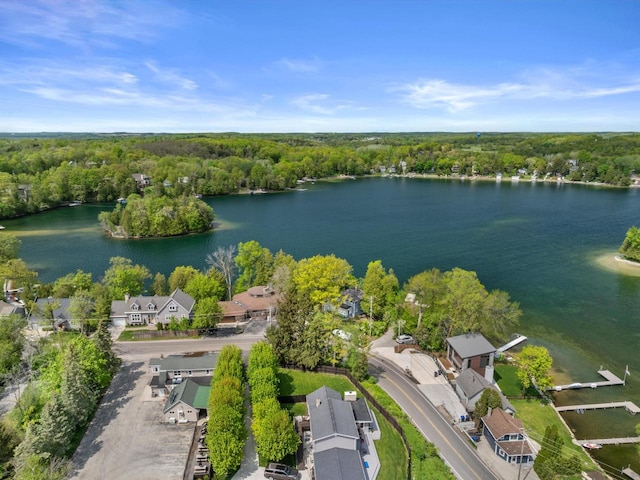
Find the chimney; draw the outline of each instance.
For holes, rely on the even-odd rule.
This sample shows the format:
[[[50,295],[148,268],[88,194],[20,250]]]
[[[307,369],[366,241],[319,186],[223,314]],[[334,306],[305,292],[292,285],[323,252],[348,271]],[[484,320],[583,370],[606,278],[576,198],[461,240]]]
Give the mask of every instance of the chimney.
[[[125,293],[124,300],[125,298],[125,302],[129,302],[130,298],[130,297],[129,293]]]
[[[492,411],[493,409],[492,407],[488,407],[487,416],[486,414],[487,418],[491,418]]]
[[[321,404],[321,400],[320,398],[316,398],[315,405],[316,403],[316,408],[319,408]]]
[[[345,391],[344,394],[344,401],[348,401],[355,402],[357,399],[357,392],[355,391]]]

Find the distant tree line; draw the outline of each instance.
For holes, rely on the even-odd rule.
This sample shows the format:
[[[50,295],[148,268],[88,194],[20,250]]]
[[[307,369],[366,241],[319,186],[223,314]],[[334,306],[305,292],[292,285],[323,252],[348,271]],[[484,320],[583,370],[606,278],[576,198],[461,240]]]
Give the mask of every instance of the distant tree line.
[[[528,175],[564,177],[569,181],[598,182],[613,185],[630,185],[633,177],[640,169],[640,134],[484,134],[479,138],[474,134],[410,134],[225,134],[136,136],[0,139],[0,219],[41,211],[74,201],[91,202],[112,202],[135,193],[143,193],[131,175],[138,173],[148,176],[156,196],[223,195],[247,189],[281,190],[294,187],[299,179],[326,177],[342,174],[359,175],[388,171],[445,176],[458,175]]]

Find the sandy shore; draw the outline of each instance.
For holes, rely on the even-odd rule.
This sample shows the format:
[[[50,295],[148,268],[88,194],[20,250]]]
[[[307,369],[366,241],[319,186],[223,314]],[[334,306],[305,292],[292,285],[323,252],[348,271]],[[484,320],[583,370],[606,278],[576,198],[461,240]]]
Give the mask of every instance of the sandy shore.
[[[607,252],[596,257],[595,262],[597,265],[607,270],[626,275],[640,277],[640,263],[627,260],[615,253],[611,252]]]

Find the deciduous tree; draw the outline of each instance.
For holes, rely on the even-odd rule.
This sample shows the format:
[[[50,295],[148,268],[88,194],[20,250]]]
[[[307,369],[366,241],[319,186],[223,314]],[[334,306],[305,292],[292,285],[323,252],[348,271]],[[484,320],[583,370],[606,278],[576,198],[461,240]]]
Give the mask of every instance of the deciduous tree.
[[[523,387],[523,393],[534,383],[540,390],[544,390],[552,385],[552,379],[550,375],[553,360],[546,348],[541,346],[527,345],[522,350],[517,358],[518,369],[517,375],[520,380]]]

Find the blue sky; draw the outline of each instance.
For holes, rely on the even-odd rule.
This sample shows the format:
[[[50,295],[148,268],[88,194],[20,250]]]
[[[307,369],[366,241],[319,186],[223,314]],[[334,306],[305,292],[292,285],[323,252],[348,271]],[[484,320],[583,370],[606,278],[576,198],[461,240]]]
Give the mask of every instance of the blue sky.
[[[263,132],[480,131],[639,131],[640,125],[640,2],[575,0],[443,1],[330,1],[178,1],[0,0],[0,131]]]

